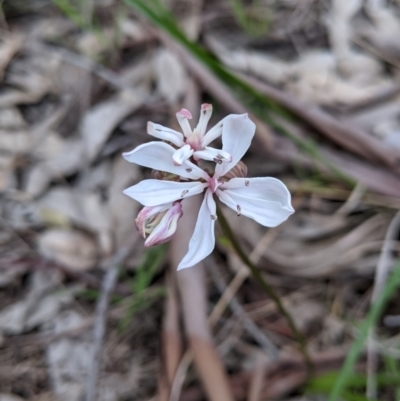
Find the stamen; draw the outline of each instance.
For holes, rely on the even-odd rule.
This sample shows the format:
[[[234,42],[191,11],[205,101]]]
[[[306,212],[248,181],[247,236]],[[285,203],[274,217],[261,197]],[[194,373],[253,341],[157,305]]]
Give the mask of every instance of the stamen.
[[[249,186],[250,185],[250,181],[248,180],[245,181],[245,186]]]
[[[240,205],[237,205],[237,216],[240,216],[241,214],[241,209]]]
[[[213,159],[214,162],[218,164],[222,164],[222,160],[221,159],[216,157],[216,158]]]
[[[189,191],[190,190],[185,190],[181,193],[181,197],[183,198]]]
[[[211,215],[210,214],[211,219],[215,221],[216,219],[217,221],[217,215],[215,214]]]

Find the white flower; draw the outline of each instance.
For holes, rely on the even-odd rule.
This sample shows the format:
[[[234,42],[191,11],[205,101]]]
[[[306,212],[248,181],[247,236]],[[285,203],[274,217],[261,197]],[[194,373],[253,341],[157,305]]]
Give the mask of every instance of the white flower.
[[[173,153],[172,157],[174,164],[179,165],[193,156],[197,160],[202,159],[221,163],[225,161],[231,161],[231,154],[208,146],[212,141],[221,136],[224,120],[221,121],[206,133],[207,125],[212,113],[212,104],[201,104],[200,117],[198,124],[193,131],[188,120],[193,118],[189,110],[183,109],[176,114],[177,118],[182,130],[183,134],[174,130],[148,121],[147,128],[147,132],[154,137],[167,141],[179,148]]]
[[[211,253],[215,245],[214,227],[216,218],[216,204],[213,198],[213,193],[225,204],[240,215],[242,214],[265,226],[274,227],[286,220],[294,211],[291,205],[291,195],[285,185],[279,180],[271,177],[263,178],[233,178],[228,181],[221,180],[240,160],[249,147],[255,131],[255,125],[246,115],[231,115],[226,118],[223,125],[223,135],[225,139],[222,149],[232,156],[232,161],[216,165],[215,172],[212,177],[206,172],[188,160],[182,162],[180,166],[174,165],[172,159],[175,149],[171,146],[162,142],[153,142],[142,145],[130,152],[122,154],[126,160],[147,167],[168,172],[193,181],[180,182],[150,179],[142,181],[123,192],[145,206],[150,207],[183,199],[206,191],[199,213],[194,232],[190,240],[188,252],[178,266],[178,270],[193,266]]]
[[[164,204],[158,206],[144,207],[139,213],[135,221],[136,226],[142,237],[146,239],[144,245],[147,247],[161,244],[170,240],[176,231],[178,221],[183,215],[181,203],[179,202],[172,203]]]

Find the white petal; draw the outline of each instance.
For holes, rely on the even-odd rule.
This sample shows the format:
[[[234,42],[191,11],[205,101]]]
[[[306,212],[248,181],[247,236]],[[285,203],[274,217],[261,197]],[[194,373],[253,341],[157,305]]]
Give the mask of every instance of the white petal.
[[[204,150],[196,151],[194,153],[194,157],[198,159],[213,161],[217,163],[228,162],[232,159],[231,155],[224,151],[217,149],[215,149],[210,147],[206,147]]]
[[[186,145],[176,150],[174,153],[172,157],[173,159],[173,163],[178,166],[180,166],[192,156],[194,152],[191,148],[190,145]]]
[[[217,138],[221,136],[222,132],[223,123],[225,119],[223,119],[217,124],[207,132],[201,140],[201,143],[202,147],[205,147]]]
[[[246,196],[245,191],[249,187],[230,189],[217,189],[216,193],[220,200],[240,215],[241,214],[253,219],[264,226],[270,227],[274,227],[285,221],[294,211],[290,202],[290,193],[287,191],[286,197],[281,195],[283,194],[268,190],[268,185],[264,185],[265,188],[258,190],[249,190],[249,194],[255,197]],[[240,177],[233,180],[242,180]],[[271,187],[275,185],[274,183]]]
[[[147,124],[147,133],[155,137],[172,143],[178,147],[184,146],[184,139],[182,134],[172,129],[165,127],[161,125],[149,122]]]
[[[123,193],[128,196],[134,199],[145,206],[154,206],[182,199],[203,192],[204,189],[209,183],[189,182],[180,182],[150,179],[147,180],[144,180],[135,185],[124,190]]]
[[[291,205],[291,194],[283,182],[273,177],[258,177],[256,178],[235,178],[223,183],[220,187],[221,190],[229,190],[239,195],[251,198],[254,198],[262,200],[279,202],[284,207],[289,207],[294,213],[294,211]]]
[[[203,104],[201,105],[200,116],[199,121],[194,131],[198,133],[201,139],[202,138],[203,138],[206,132],[207,126],[208,123],[211,117],[213,108],[211,104]]]
[[[189,242],[189,248],[187,253],[179,264],[178,269],[179,270],[191,267],[198,263],[210,254],[213,250],[215,246],[215,237],[214,230],[216,215],[216,205],[211,193],[209,190],[207,190],[199,212],[194,232]]]
[[[190,126],[189,119],[193,119],[191,114],[188,110],[184,109],[183,109],[177,113],[176,114],[177,119],[180,126],[185,136],[185,137],[189,137],[192,133],[192,130]]]
[[[231,115],[225,118],[223,123],[222,134],[223,150],[232,156],[232,161],[227,163],[217,164],[214,177],[219,178],[225,174],[239,162],[248,149],[255,132],[255,125],[248,117],[246,113],[242,115]]]
[[[140,145],[130,152],[123,153],[123,157],[128,161],[139,165],[157,170],[163,171],[178,175],[182,177],[196,180],[200,178],[204,178],[207,179],[208,175],[199,167],[189,161],[185,161],[181,166],[174,165],[172,158],[176,150],[171,146],[163,142],[150,142],[145,144]]]

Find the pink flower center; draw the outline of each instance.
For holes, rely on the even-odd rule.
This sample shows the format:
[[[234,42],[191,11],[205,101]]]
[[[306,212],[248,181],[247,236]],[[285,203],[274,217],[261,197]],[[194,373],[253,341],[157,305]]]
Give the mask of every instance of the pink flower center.
[[[201,144],[200,137],[196,132],[194,132],[187,138],[186,139],[186,144],[190,145],[191,148],[195,151],[202,150]]]
[[[209,187],[212,193],[216,193],[215,192],[219,186],[223,183],[222,181],[218,181],[216,178],[210,177],[208,181],[209,183]]]

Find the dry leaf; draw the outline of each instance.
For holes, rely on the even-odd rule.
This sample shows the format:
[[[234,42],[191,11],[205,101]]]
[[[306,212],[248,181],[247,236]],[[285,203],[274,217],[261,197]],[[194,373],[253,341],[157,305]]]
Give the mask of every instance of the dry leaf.
[[[23,401],[23,399],[22,398],[15,395],[9,394],[0,394],[0,401]]]
[[[16,53],[19,52],[22,47],[23,40],[22,36],[12,35],[3,37],[3,42],[0,47],[0,83],[3,79],[4,73],[8,65]]]
[[[50,272],[45,272],[37,271],[32,274],[29,288],[23,300],[18,301],[13,304],[8,306],[0,311],[0,331],[9,334],[19,334],[45,323],[55,317],[63,303],[72,300],[67,291],[63,294],[59,293],[49,294],[59,286],[61,278],[60,274],[54,271]]]
[[[65,338],[52,342],[48,347],[46,353],[50,382],[54,392],[59,396],[61,400],[70,401],[80,401],[85,394],[87,373],[90,367],[93,343],[91,338],[86,335],[76,339]],[[99,401],[116,401],[128,395],[131,396],[137,388],[139,376],[140,372],[136,363],[132,363],[128,372],[124,374],[103,372],[101,380],[99,384],[99,393],[98,397]],[[59,333],[70,330],[78,329],[85,326],[87,322],[87,318],[74,311],[66,311],[58,316],[55,321],[54,333]]]
[[[113,177],[111,186],[109,188],[109,204],[112,221],[112,225],[115,237],[115,243],[117,249],[128,243],[131,243],[133,237],[139,235],[135,225],[134,221],[139,210],[139,205],[128,197],[122,193],[122,191],[140,178],[140,171],[137,165],[129,164],[121,157],[118,157],[114,162],[112,171]]]
[[[36,202],[35,205],[37,212],[46,224],[45,217],[49,215],[59,214],[61,219],[67,218],[73,223],[78,226],[89,230],[97,234],[101,250],[107,255],[112,251],[111,228],[111,223],[110,214],[107,206],[102,200],[100,194],[76,190],[69,188],[58,187],[51,190],[41,199]]]
[[[171,51],[164,49],[160,49],[155,57],[155,69],[157,76],[157,86],[160,93],[171,105],[175,105],[177,101],[181,98],[187,87],[187,76],[186,71],[179,59]]]
[[[98,104],[89,110],[84,117],[80,129],[84,141],[87,158],[91,161],[95,159],[102,147],[113,131],[125,118],[139,107],[144,100],[143,97],[136,94],[132,91],[126,91],[102,103]]]
[[[14,163],[15,159],[12,155],[0,154],[0,192],[4,192],[8,190],[16,188],[16,178],[14,174]]]
[[[41,145],[37,147],[37,157],[41,156],[44,160],[36,164],[28,173],[26,184],[26,192],[35,197],[41,194],[47,187],[53,179],[60,179],[77,171],[84,161],[84,152],[82,140],[77,139],[70,139],[66,140],[62,139],[55,134],[46,137],[46,139]]]
[[[87,270],[91,268],[95,265],[97,257],[97,252],[96,245],[92,238],[76,230],[68,229],[52,229],[40,234],[37,239],[38,251],[46,258],[76,270]]]
[[[12,107],[14,108],[6,108],[0,109],[0,130],[20,130],[26,127],[26,124],[23,118],[21,113],[18,108]]]
[[[224,64],[233,69],[253,74],[258,77],[274,84],[280,84],[284,82],[290,72],[290,65],[285,62],[261,52],[235,49],[228,49],[222,42],[215,38],[207,35],[206,39],[208,46],[213,50],[215,54]]]

